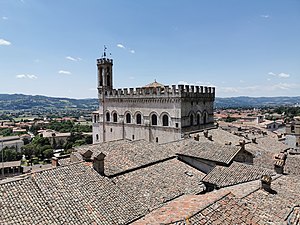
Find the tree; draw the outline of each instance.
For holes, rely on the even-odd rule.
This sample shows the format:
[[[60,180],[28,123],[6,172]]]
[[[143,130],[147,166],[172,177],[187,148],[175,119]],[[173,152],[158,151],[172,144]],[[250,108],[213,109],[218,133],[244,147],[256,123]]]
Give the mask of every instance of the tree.
[[[0,137],[1,135],[4,136],[9,136],[13,135],[13,131],[12,128],[3,128],[5,129],[0,129]]]
[[[2,149],[3,153],[3,161],[15,161],[20,160],[22,159],[22,155],[20,151],[19,153],[15,147],[5,147]],[[2,161],[2,153],[1,151],[0,157],[0,161]]]
[[[49,159],[53,156],[53,149],[47,149],[43,151],[43,154],[44,158]]]
[[[24,145],[22,148],[22,154],[24,154],[26,159],[28,160],[32,158],[34,153],[35,147],[35,145],[31,144],[26,144],[28,145]]]

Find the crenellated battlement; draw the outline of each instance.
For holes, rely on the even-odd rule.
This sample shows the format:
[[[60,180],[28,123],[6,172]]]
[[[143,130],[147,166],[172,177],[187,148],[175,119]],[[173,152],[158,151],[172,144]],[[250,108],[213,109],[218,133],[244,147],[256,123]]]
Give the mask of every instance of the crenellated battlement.
[[[173,86],[155,87],[148,87],[132,88],[114,89],[110,91],[105,91],[105,96],[108,98],[127,98],[131,97],[134,98],[138,98],[147,97],[145,98],[154,97],[180,97],[203,98],[211,98],[213,101],[215,97],[215,87],[200,86],[188,85],[171,85]],[[99,95],[103,96],[102,95],[102,89],[99,88]]]
[[[113,63],[113,59],[105,58],[99,58],[101,59],[97,59],[97,64],[106,64],[107,63],[112,64]]]

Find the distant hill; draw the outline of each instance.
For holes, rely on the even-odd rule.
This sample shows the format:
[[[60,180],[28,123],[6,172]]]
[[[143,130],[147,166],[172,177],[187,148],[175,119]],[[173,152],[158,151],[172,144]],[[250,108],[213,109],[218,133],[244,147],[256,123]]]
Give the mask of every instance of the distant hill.
[[[97,99],[75,99],[65,98],[51,97],[36,95],[37,96],[18,94],[0,94],[0,110],[21,110],[42,109],[60,109],[64,110],[69,109],[88,109],[93,110],[97,108],[99,103]]]
[[[0,94],[0,110],[20,110],[43,109],[60,109],[64,110],[81,109],[94,110],[98,108],[98,99],[78,99],[64,98],[50,97],[37,95],[9,94]],[[240,107],[242,108],[249,107],[280,106],[283,105],[294,105],[300,102],[300,96],[296,97],[240,97],[220,98],[216,98],[215,105],[218,108],[233,108]]]
[[[300,96],[294,97],[250,97],[243,96],[239,97],[220,98],[216,98],[215,102],[215,106],[218,108],[235,108],[239,107],[243,108],[254,107],[264,107],[285,106],[289,106],[294,105],[298,103],[299,105],[300,101]]]

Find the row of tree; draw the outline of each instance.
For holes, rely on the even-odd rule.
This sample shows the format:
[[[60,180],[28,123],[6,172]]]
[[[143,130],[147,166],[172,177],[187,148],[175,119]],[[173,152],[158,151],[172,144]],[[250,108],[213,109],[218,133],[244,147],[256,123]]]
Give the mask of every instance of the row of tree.
[[[55,131],[63,133],[68,132],[92,132],[92,126],[88,125],[86,125],[76,124],[75,122],[71,121],[61,121],[63,122],[55,121],[51,121],[50,123],[46,125],[44,124],[36,124],[32,125],[29,129],[29,131],[36,135],[40,129],[48,129],[55,130]]]
[[[51,144],[50,140],[39,135],[35,136],[30,143],[24,145],[21,149],[21,151],[17,151],[16,147],[5,147],[3,150],[3,161],[12,161],[21,160],[23,155],[24,155],[26,159],[30,162],[33,160],[41,161],[49,159],[53,156],[53,150],[59,148],[64,149],[63,155],[69,153],[71,148],[82,145],[87,144],[92,144],[92,137],[89,135],[84,135],[80,132],[72,132],[70,136],[67,139],[65,143],[61,143],[60,147],[54,140]],[[2,160],[2,151],[0,157],[0,163]]]

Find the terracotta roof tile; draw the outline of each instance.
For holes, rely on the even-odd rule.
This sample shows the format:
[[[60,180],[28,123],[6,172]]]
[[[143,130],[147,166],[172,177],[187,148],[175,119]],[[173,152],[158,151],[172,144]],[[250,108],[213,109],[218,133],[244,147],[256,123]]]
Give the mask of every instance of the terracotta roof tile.
[[[217,166],[211,171],[203,178],[203,182],[211,184],[219,188],[229,186],[254,180],[260,179],[262,175],[275,175],[274,171],[247,164],[235,162],[233,162],[229,167],[223,166]]]
[[[202,192],[204,190],[204,186],[201,180],[205,174],[176,159],[170,159],[147,167],[113,178],[113,180],[119,188],[137,197],[136,198],[150,209],[153,209],[170,200],[184,194],[194,194]]]
[[[164,148],[157,144],[148,142],[143,140],[136,141],[122,140],[107,142],[102,144],[90,145],[82,146],[77,148],[78,152],[82,154],[83,153],[88,150],[91,150],[93,153],[92,158],[96,156],[101,152],[102,152],[106,155],[105,160],[105,175],[112,176],[125,171],[134,169],[142,166],[148,164],[163,160],[170,157],[174,157],[175,153],[172,152],[173,150],[164,149]]]

